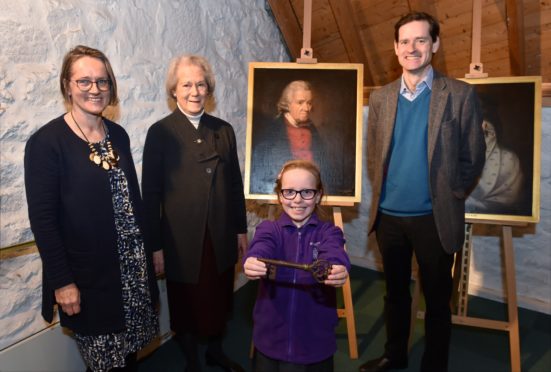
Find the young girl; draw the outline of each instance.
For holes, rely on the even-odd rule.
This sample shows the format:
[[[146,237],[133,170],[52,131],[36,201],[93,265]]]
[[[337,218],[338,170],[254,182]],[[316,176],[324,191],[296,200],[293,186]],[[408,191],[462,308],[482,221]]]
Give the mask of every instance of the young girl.
[[[253,340],[256,348],[255,371],[333,371],[333,355],[336,350],[335,328],[337,324],[336,299],[335,287],[340,287],[345,283],[350,265],[344,246],[343,231],[330,222],[321,221],[315,212],[324,193],[319,170],[311,161],[293,160],[284,165],[277,179],[275,189],[284,212],[277,221],[265,221],[258,225],[255,236],[244,259],[244,271],[249,279],[261,279],[253,316],[254,320]],[[274,279],[267,279],[267,266],[257,258],[277,259],[302,264],[310,264],[319,259],[329,261],[332,265],[331,272],[322,283],[318,283],[310,272],[278,266]]]

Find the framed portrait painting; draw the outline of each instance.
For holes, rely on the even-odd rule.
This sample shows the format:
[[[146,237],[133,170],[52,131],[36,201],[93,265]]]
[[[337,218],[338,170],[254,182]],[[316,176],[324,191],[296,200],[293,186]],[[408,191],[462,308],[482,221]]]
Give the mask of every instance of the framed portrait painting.
[[[284,162],[295,159],[311,160],[319,166],[325,191],[324,203],[331,204],[360,202],[361,196],[363,70],[362,64],[310,64],[254,62],[249,65],[245,183],[245,195],[247,199],[278,200],[273,190],[278,174]]]
[[[541,121],[541,77],[510,77],[475,79],[465,79],[464,81],[475,85],[483,111],[483,128],[486,145],[486,162],[481,176],[466,201],[466,216],[467,220],[524,223],[535,223],[539,222],[540,187]]]

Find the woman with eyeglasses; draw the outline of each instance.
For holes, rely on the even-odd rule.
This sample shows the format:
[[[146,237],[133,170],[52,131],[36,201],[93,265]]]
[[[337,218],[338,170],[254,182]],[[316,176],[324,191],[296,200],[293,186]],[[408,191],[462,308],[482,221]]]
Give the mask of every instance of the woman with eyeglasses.
[[[258,225],[249,249],[244,260],[244,273],[252,280],[261,279],[253,315],[253,339],[256,351],[253,370],[259,372],[278,371],[333,372],[333,355],[336,350],[335,328],[338,320],[336,309],[336,288],[345,284],[350,268],[350,261],[344,249],[344,239],[342,230],[331,222],[320,220],[316,211],[324,194],[319,168],[308,160],[291,160],[284,165],[276,181],[275,191],[284,213],[275,221],[265,221]],[[282,266],[268,276],[268,267],[259,259],[273,259],[298,264],[311,264],[325,260],[331,264],[330,272],[321,283],[308,272]]]
[[[155,306],[159,296],[152,261],[152,254],[144,249],[142,207],[138,182],[130,149],[129,137],[122,127],[102,116],[104,109],[118,102],[116,81],[109,60],[101,51],[80,45],[65,54],[60,77],[60,88],[69,111],[46,124],[30,137],[25,148],[25,182],[30,223],[43,264],[43,295],[42,314],[47,321],[52,322],[54,304],[58,305],[61,325],[72,330],[79,350],[89,371],[137,370],[136,353],[158,334],[158,323]]]
[[[166,89],[167,96],[176,106],[173,112],[150,127],[147,134],[143,157],[142,189],[150,238],[146,243],[154,252],[154,263],[157,274],[165,271],[171,328],[186,358],[188,371],[199,371],[202,365],[198,353],[198,343],[206,340],[207,346],[205,357],[207,364],[220,366],[224,371],[239,371],[244,370],[222,351],[223,334],[233,303],[234,268],[240,252],[244,253],[247,248],[247,223],[242,178],[238,160],[235,135],[230,124],[205,112],[205,107],[213,98],[215,87],[214,73],[206,59],[195,55],[183,55],[172,60],[167,72]]]

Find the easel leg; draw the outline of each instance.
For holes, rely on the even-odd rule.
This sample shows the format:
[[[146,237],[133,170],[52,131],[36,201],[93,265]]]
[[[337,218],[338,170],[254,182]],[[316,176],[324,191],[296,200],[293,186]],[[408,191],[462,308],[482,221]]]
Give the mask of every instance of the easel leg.
[[[504,251],[505,269],[507,292],[507,296],[509,332],[509,339],[511,358],[511,370],[515,372],[521,370],[519,333],[518,316],[516,289],[516,282],[514,258],[514,254],[512,240],[512,226],[502,226],[502,234]]]
[[[349,277],[342,288],[344,304],[344,309],[337,309],[338,316],[346,319],[349,347],[349,354],[351,359],[358,359],[357,340],[353,305],[350,282],[350,278]],[[339,207],[333,207],[333,212],[334,224],[339,227],[344,231],[341,208]]]

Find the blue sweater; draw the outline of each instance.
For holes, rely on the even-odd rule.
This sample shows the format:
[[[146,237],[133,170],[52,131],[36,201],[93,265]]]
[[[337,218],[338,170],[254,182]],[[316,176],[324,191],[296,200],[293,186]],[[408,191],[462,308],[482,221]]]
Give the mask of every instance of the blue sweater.
[[[409,101],[400,94],[399,97],[396,117],[387,172],[383,185],[379,207],[383,213],[396,216],[418,216],[432,213],[432,206],[430,194],[427,148],[428,132],[428,118],[431,93],[430,89],[426,89],[413,101]]]

